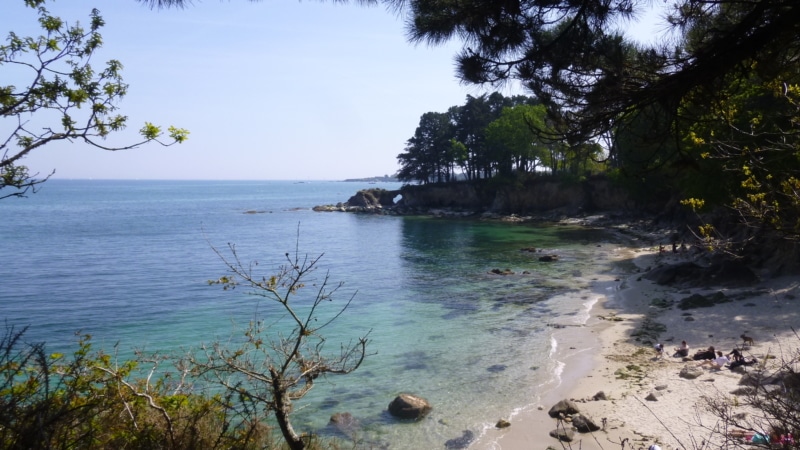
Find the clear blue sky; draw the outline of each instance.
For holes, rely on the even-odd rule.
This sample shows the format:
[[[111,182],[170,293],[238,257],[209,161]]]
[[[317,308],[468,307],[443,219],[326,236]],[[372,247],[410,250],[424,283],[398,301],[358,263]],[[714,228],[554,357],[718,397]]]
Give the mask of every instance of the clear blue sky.
[[[131,87],[120,105],[120,112],[130,118],[127,132],[131,141],[145,121],[189,129],[191,137],[186,143],[166,148],[153,144],[122,152],[105,152],[80,142],[53,144],[32,152],[22,163],[43,175],[56,168],[56,178],[186,179],[257,179],[332,180],[392,174],[398,169],[396,157],[413,134],[421,115],[428,111],[444,112],[451,106],[463,104],[467,95],[481,95],[483,88],[461,85],[455,77],[453,57],[461,44],[455,42],[438,48],[407,43],[402,19],[380,7],[366,7],[310,1],[270,0],[261,2],[205,0],[182,10],[152,10],[133,0],[59,0],[45,5],[51,12],[72,23],[78,20],[87,25],[90,11],[96,6],[105,20],[103,49],[93,63],[97,67],[109,59],[119,59],[124,65],[123,78]],[[22,7],[22,0],[7,0],[0,18],[0,29],[4,38],[11,29],[22,35],[38,34],[35,11]],[[522,93],[506,89],[504,95]]]

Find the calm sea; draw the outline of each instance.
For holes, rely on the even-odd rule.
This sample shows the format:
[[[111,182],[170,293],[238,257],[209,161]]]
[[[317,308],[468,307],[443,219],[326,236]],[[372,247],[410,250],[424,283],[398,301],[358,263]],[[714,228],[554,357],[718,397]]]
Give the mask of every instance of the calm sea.
[[[591,283],[610,279],[615,246],[603,232],[567,227],[477,221],[312,212],[312,206],[344,201],[362,187],[396,188],[400,185],[341,182],[237,181],[127,181],[51,180],[29,198],[0,200],[0,250],[6,259],[0,267],[0,318],[9,325],[28,326],[27,341],[45,341],[51,351],[67,351],[74,345],[76,331],[92,334],[95,347],[112,351],[115,345],[124,356],[135,348],[153,352],[176,352],[231,338],[257,314],[263,316],[266,307],[253,297],[206,284],[227,272],[211,246],[223,249],[232,242],[244,261],[258,260],[266,275],[298,246],[301,254],[322,255],[320,271],[329,272],[332,281],[344,281],[338,300],[356,295],[349,311],[324,333],[331,351],[371,330],[370,356],[358,371],[347,376],[319,379],[311,393],[297,405],[294,423],[296,430],[324,433],[331,414],[348,411],[362,424],[360,435],[370,446],[397,449],[436,449],[468,430],[477,437],[499,419],[536,404],[545,388],[557,382],[562,365],[558,360],[558,330],[586,323],[589,309],[601,296]],[[390,400],[403,391],[426,397],[435,409],[426,419],[415,423],[398,423],[385,412]],[[535,255],[520,249],[535,246],[560,257],[555,263],[540,263]],[[488,273],[493,269],[511,269],[515,275],[501,276]]]

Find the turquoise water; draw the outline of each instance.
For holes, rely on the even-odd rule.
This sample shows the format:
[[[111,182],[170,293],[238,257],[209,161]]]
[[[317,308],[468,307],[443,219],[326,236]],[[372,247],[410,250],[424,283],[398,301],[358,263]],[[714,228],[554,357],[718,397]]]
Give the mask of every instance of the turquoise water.
[[[210,342],[227,340],[252,318],[269,312],[269,307],[238,291],[226,292],[206,282],[225,274],[225,267],[211,248],[234,243],[244,261],[257,260],[267,273],[298,245],[302,254],[323,255],[319,269],[344,284],[339,294],[340,301],[356,293],[351,308],[325,333],[331,350],[370,331],[370,356],[359,370],[349,376],[320,378],[308,396],[298,403],[294,421],[296,430],[327,433],[326,422],[335,412],[350,412],[362,425],[360,436],[371,446],[398,449],[443,448],[445,442],[469,430],[476,436],[512,412],[536,404],[542,390],[560,375],[555,329],[584,323],[599,294],[590,289],[592,282],[609,278],[615,246],[603,232],[575,228],[477,221],[312,212],[312,206],[344,201],[362,187],[396,188],[400,185],[333,182],[92,181],[52,180],[30,198],[0,200],[0,250],[7,260],[0,266],[0,318],[14,326],[30,325],[28,341],[45,341],[52,351],[67,351],[74,343],[75,331],[92,334],[95,346],[110,350],[115,344],[124,354],[136,348],[152,352],[180,352]],[[385,413],[388,403],[401,391],[427,397],[435,410],[418,423],[398,423]],[[519,249],[532,246],[560,256],[556,263],[540,263],[535,255]],[[515,275],[501,276],[488,273],[495,268],[512,270]]]

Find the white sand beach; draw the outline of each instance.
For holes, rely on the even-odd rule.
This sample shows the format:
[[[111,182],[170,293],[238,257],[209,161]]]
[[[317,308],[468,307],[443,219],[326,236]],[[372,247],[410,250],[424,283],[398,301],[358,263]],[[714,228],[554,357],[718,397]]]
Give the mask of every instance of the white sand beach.
[[[513,450],[521,450],[570,447],[585,450],[620,448],[646,448],[655,442],[663,449],[698,448],[702,442],[724,439],[721,420],[707,408],[706,398],[726,399],[732,406],[741,404],[733,393],[738,387],[743,374],[728,369],[714,370],[705,366],[700,377],[689,379],[678,376],[684,366],[698,366],[698,361],[686,361],[673,355],[673,349],[685,339],[690,347],[690,355],[711,345],[727,354],[735,348],[742,349],[745,357],[753,357],[770,367],[793,355],[800,343],[792,328],[800,327],[800,277],[786,277],[764,280],[755,285],[738,288],[676,288],[658,285],[641,276],[646,269],[679,261],[687,256],[669,252],[660,254],[657,248],[633,249],[633,261],[639,269],[618,280],[613,287],[600,287],[606,290],[605,300],[592,309],[592,319],[578,332],[572,331],[559,337],[563,341],[559,358],[566,364],[560,385],[546,394],[538,408],[512,417],[508,428],[491,430],[471,448]],[[562,443],[547,434],[557,426],[556,420],[549,417],[548,410],[561,399],[573,399],[582,413],[605,428],[594,433],[576,434],[572,443]],[[695,293],[709,295],[719,291],[733,301],[708,307],[681,310],[675,306],[678,301]],[[659,337],[666,350],[663,358],[657,358],[653,347],[632,336],[644,323],[664,325]],[[753,345],[743,347],[740,335],[745,333],[754,339]],[[608,400],[592,400],[600,390]],[[588,348],[593,351],[576,351]]]

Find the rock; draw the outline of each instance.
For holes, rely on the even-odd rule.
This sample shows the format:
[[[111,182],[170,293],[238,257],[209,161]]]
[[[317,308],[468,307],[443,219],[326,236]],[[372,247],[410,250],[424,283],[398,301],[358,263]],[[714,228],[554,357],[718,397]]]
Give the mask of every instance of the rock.
[[[748,372],[741,377],[738,384],[740,385],[757,387],[764,384],[765,380],[763,375],[759,373],[753,372]]]
[[[487,371],[493,373],[498,373],[503,371],[506,370],[507,366],[502,364],[496,364],[487,368]]]
[[[344,435],[351,438],[355,435],[359,427],[359,422],[348,412],[340,412],[332,415],[329,421],[329,425]]]
[[[549,432],[550,436],[559,440],[563,442],[572,442],[574,438],[574,431],[570,429],[556,429]]]
[[[572,425],[576,428],[578,432],[584,433],[597,431],[601,428],[595,424],[591,419],[583,415],[577,415],[572,418]]]
[[[553,262],[558,260],[558,256],[554,254],[550,254],[548,255],[544,255],[539,257],[538,260],[542,262]]]
[[[564,417],[575,414],[579,413],[577,406],[574,402],[565,399],[560,401],[556,404],[549,410],[548,415],[553,418],[556,418],[560,416]]]
[[[712,307],[717,304],[726,303],[732,301],[730,298],[726,297],[723,292],[716,292],[716,293],[705,296],[698,293],[693,294],[680,300],[677,307],[683,310],[697,308]]]
[[[490,270],[489,273],[499,275],[514,275],[514,272],[509,269],[505,269],[503,270],[496,268]]]
[[[507,428],[511,426],[511,423],[503,419],[500,419],[496,424],[496,428],[500,429]]]
[[[603,391],[599,391],[591,398],[596,401],[603,400],[607,400],[607,397]]]
[[[679,375],[681,378],[690,379],[695,379],[703,375],[704,371],[700,368],[693,366],[686,366],[680,371]]]
[[[706,267],[692,262],[685,262],[658,267],[650,272],[645,276],[660,285],[682,284],[687,285],[702,285],[706,286],[717,285],[735,286],[748,285],[758,280],[754,272],[741,261],[727,259]]]
[[[394,416],[399,418],[416,420],[420,419],[429,413],[432,409],[432,407],[426,399],[409,394],[404,393],[399,395],[389,404],[388,409],[389,413]]]
[[[755,387],[753,386],[743,386],[731,391],[731,394],[735,395],[744,396],[749,396],[754,395],[757,391]]]
[[[658,401],[658,399],[659,395],[654,392],[650,392],[645,398],[645,400],[652,401]]]
[[[666,385],[659,385],[654,387],[654,389],[658,391],[666,390],[669,387]]]
[[[461,437],[450,439],[445,442],[445,449],[463,449],[467,448],[471,444],[474,439],[474,433],[469,430],[464,430]]]
[[[394,197],[400,194],[400,191],[390,191],[378,188],[379,189],[371,189],[361,190],[347,200],[347,205],[351,207],[374,208],[390,207],[394,206]]]

